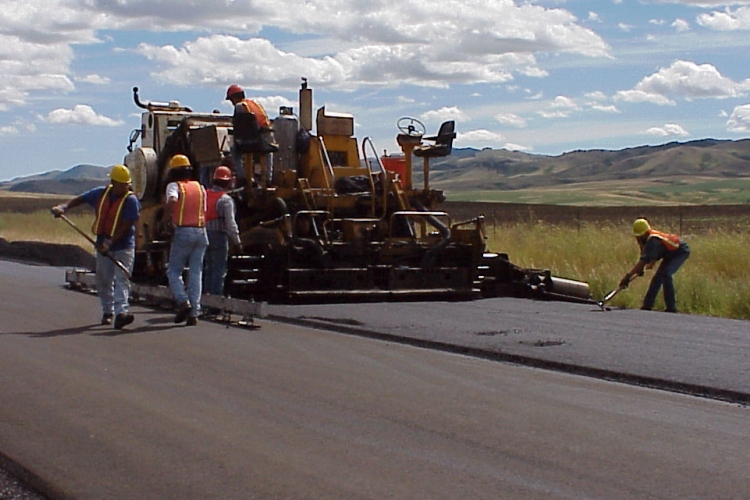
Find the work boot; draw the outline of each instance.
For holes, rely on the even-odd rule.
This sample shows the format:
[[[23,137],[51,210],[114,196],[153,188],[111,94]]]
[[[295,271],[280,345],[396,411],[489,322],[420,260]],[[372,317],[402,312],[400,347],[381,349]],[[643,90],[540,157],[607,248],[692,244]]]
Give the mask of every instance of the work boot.
[[[134,320],[134,315],[127,313],[120,313],[115,317],[114,324],[114,328],[118,330],[129,324],[131,324]]]
[[[198,321],[197,322],[197,317],[191,316],[189,316],[186,321],[186,326],[196,326]]]
[[[177,312],[175,316],[174,323],[181,323],[185,321],[188,317],[192,309],[190,303],[186,301],[180,305]]]
[[[108,325],[112,324],[113,318],[113,314],[111,313],[104,313],[101,319],[101,325]]]

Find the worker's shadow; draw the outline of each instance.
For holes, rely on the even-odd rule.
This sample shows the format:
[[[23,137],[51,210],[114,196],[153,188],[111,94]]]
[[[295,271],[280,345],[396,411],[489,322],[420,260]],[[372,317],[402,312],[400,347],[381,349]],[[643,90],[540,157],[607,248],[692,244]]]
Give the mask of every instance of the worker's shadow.
[[[160,317],[147,318],[143,324],[139,324],[135,327],[131,324],[119,330],[115,330],[112,325],[102,325],[98,323],[86,325],[80,325],[63,329],[57,329],[39,332],[0,332],[0,335],[25,335],[31,338],[50,338],[84,334],[88,334],[99,337],[111,337],[123,335],[134,334],[153,333],[170,330],[183,327],[185,324],[175,324],[173,321],[173,316],[164,316],[162,312]],[[136,317],[136,323],[139,323],[138,319],[146,315],[139,313]]]
[[[119,330],[114,329],[110,326],[107,330],[99,331],[91,334],[92,336],[111,337],[132,334],[152,333],[171,330],[183,327],[185,324],[175,324],[173,320],[175,316],[159,316],[161,317],[147,318],[144,323],[136,326],[129,325]],[[140,314],[137,317],[144,315]]]

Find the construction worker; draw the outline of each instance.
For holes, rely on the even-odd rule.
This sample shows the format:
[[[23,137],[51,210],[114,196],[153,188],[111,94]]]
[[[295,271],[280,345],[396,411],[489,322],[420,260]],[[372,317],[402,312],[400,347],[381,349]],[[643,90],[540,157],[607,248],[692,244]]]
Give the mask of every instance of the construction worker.
[[[64,203],[52,208],[52,213],[59,217],[70,209],[86,203],[95,209],[95,219],[91,230],[96,236],[96,287],[102,309],[101,325],[110,325],[114,321],[114,328],[119,330],[134,321],[134,317],[129,311],[130,280],[128,276],[112,259],[119,261],[131,273],[135,255],[135,224],[140,215],[141,206],[137,198],[130,189],[131,177],[129,169],[123,165],[115,165],[109,171],[110,184],[92,189]]]
[[[632,232],[638,242],[641,254],[639,260],[625,275],[619,283],[619,287],[626,288],[633,277],[642,275],[645,269],[651,269],[658,260],[662,260],[651,281],[643,302],[641,309],[646,310],[652,310],[659,291],[663,286],[663,293],[666,308],[666,312],[677,312],[675,291],[672,277],[688,258],[690,254],[690,250],[686,242],[682,241],[678,235],[665,233],[653,229],[647,219],[639,218],[633,223]]]
[[[228,87],[226,95],[226,100],[229,100],[235,107],[235,113],[254,113],[259,128],[263,129],[269,129],[271,125],[268,115],[262,105],[256,101],[246,98],[243,88],[237,84],[233,84]]]
[[[238,177],[243,181],[247,179],[262,183],[267,182],[267,178],[270,174],[270,166],[272,162],[271,153],[279,150],[275,143],[270,120],[266,111],[260,103],[246,97],[243,88],[236,84],[228,86],[226,97],[234,106],[233,130],[234,134],[234,145],[232,154],[234,163],[238,168]],[[266,179],[256,177],[255,163],[265,162],[261,169],[265,168]],[[246,161],[243,156],[249,153],[254,157],[252,162]],[[248,123],[244,118],[251,115],[255,118]],[[263,171],[257,174],[262,175]]]
[[[200,312],[200,301],[202,285],[203,259],[208,243],[205,225],[206,199],[206,191],[198,181],[192,180],[192,167],[189,159],[184,154],[176,154],[169,161],[169,183],[166,189],[166,206],[165,213],[169,216],[174,227],[174,233],[171,244],[167,273],[169,285],[177,305],[177,311],[174,322],[179,323],[186,321],[187,326],[195,326]],[[188,270],[188,281],[186,285],[182,275],[186,266]]]
[[[235,218],[235,207],[234,200],[226,193],[232,182],[232,171],[226,166],[218,166],[214,172],[212,186],[207,192],[206,226],[209,244],[204,259],[203,290],[213,295],[224,296],[224,282],[227,271],[227,261],[229,249],[229,240],[236,246],[241,245],[238,227]]]

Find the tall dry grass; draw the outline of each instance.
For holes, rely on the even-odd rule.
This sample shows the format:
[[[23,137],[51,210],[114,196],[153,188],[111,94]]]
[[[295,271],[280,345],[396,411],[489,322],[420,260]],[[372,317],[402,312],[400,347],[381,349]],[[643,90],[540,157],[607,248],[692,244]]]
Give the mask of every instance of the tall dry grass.
[[[0,237],[8,241],[40,241],[58,244],[68,244],[77,245],[93,253],[92,245],[82,236],[61,219],[56,219],[49,210],[28,213],[6,212],[0,212]],[[84,231],[90,234],[90,229],[93,219],[92,214],[71,212],[65,216]]]
[[[557,276],[585,281],[590,285],[593,298],[598,299],[616,286],[623,275],[638,259],[638,247],[630,232],[630,222],[626,221],[600,224],[582,223],[577,227],[559,226],[534,220],[524,222],[489,225],[487,229],[489,250],[508,253],[512,262],[523,267],[549,269]],[[691,257],[675,276],[678,309],[682,312],[740,319],[750,319],[750,284],[746,277],[750,268],[750,232],[720,226],[684,236],[691,248]],[[0,212],[0,237],[10,241],[42,241],[54,243],[79,245],[88,251],[92,251],[90,244],[63,221],[55,218],[47,210],[27,213]],[[653,271],[647,271],[645,276],[634,281],[628,289],[614,298],[611,305],[638,309]],[[72,212],[68,217],[81,229],[88,231],[92,221],[92,214]],[[663,301],[660,295],[655,307],[664,309]],[[666,231],[676,231],[676,228],[658,227]]]
[[[508,253],[512,262],[522,267],[550,269],[554,275],[589,282],[593,298],[599,299],[616,287],[619,281],[638,259],[639,251],[636,241],[630,234],[630,222],[624,221],[620,223],[607,223],[602,225],[584,224],[578,228],[563,227],[535,222],[492,225],[488,229],[488,247],[493,251]],[[678,308],[682,312],[740,319],[750,319],[750,284],[747,279],[747,271],[750,267],[750,232],[717,228],[684,236],[691,249],[691,257],[674,276]],[[639,308],[653,272],[647,271],[643,277],[635,280],[628,289],[617,295],[612,301],[613,306]],[[661,293],[656,304],[656,310],[665,308]],[[658,228],[671,233],[672,228]]]

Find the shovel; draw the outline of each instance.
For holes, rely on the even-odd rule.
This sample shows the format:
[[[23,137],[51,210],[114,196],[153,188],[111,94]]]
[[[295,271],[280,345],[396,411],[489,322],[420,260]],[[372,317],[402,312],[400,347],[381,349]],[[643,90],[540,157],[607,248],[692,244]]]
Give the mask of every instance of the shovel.
[[[597,304],[602,310],[610,310],[610,308],[605,308],[605,304],[613,298],[620,292],[629,286],[619,286],[606,294]],[[629,278],[628,284],[634,280],[637,276],[634,275]]]
[[[109,259],[118,267],[122,270],[129,280],[132,280],[132,276],[130,272],[125,265],[114,257],[109,251],[101,252],[97,248],[97,251]],[[82,230],[74,223],[63,214],[55,215],[62,219],[80,234],[96,247],[96,242],[87,233]]]

